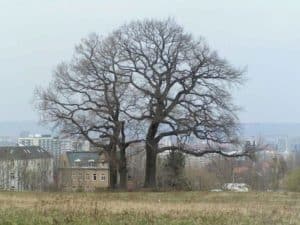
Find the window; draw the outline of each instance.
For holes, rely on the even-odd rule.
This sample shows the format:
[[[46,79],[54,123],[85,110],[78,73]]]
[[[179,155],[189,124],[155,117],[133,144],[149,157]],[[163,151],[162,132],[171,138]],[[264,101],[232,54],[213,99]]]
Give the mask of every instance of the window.
[[[89,174],[86,174],[86,180],[89,180],[90,178]]]
[[[10,173],[10,178],[11,180],[15,179],[15,174],[14,173]]]
[[[93,180],[96,181],[97,179],[97,175],[95,174],[93,174]]]
[[[101,181],[105,181],[106,177],[105,174],[101,174]]]

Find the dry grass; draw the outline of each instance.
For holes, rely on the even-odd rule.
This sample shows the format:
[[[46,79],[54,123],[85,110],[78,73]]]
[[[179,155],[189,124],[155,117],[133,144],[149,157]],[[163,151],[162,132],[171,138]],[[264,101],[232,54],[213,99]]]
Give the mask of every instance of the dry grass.
[[[99,193],[20,193],[2,192],[0,195],[0,224],[215,224],[293,224],[300,224],[300,194],[294,193],[233,193],[183,192],[153,193],[149,192],[129,193],[111,193],[107,192]]]

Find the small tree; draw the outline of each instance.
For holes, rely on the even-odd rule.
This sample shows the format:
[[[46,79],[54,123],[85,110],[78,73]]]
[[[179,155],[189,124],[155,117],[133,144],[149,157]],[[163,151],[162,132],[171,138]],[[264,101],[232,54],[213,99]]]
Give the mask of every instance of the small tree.
[[[275,156],[272,158],[271,169],[271,186],[272,190],[277,190],[279,187],[279,182],[284,176],[287,170],[287,166],[285,161],[283,157],[281,156]]]
[[[178,177],[181,176],[184,170],[185,164],[185,155],[181,152],[177,150],[171,150],[167,156],[166,160],[165,167],[170,169],[171,173],[174,177]]]
[[[161,183],[165,185],[166,186],[174,188],[184,188],[186,187],[186,183],[187,181],[184,176],[185,160],[185,155],[181,152],[177,150],[172,150],[167,154],[166,158],[163,159],[162,166],[161,171],[162,169]]]

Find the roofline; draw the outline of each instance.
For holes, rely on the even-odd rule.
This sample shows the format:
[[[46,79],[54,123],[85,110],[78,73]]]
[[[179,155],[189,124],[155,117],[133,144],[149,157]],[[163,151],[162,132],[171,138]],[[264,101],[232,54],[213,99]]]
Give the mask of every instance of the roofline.
[[[57,169],[60,170],[107,170],[108,172],[109,168],[108,168],[92,167],[61,167]]]
[[[75,151],[77,152],[73,151],[67,151],[64,153],[68,154],[81,153],[107,153],[103,150],[101,151]]]
[[[28,160],[43,159],[53,159],[53,160],[55,159],[51,156],[46,156],[44,157],[37,157],[23,158],[18,158],[6,159],[0,158],[0,161],[8,161],[12,160],[16,161],[23,160]]]
[[[101,151],[67,151],[64,153],[101,153],[105,151],[103,150]]]

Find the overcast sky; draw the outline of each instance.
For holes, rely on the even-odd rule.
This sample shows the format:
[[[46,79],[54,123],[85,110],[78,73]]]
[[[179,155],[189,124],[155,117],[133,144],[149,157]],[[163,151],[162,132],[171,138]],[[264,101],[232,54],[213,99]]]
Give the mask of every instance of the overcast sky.
[[[196,35],[204,36],[212,48],[218,50],[221,56],[225,57],[234,65],[238,67],[248,66],[247,76],[248,80],[243,87],[235,92],[235,102],[243,108],[240,114],[240,121],[245,122],[300,122],[300,2],[296,0],[283,1],[279,0],[228,0],[224,1],[216,0],[174,0],[170,1],[158,0],[84,0],[0,0],[0,121],[29,120],[39,120],[31,105],[34,87],[38,85],[44,85],[50,80],[52,72],[56,64],[71,57],[74,45],[91,32],[96,32],[104,35],[120,25],[133,19],[173,17],[190,32]]]

